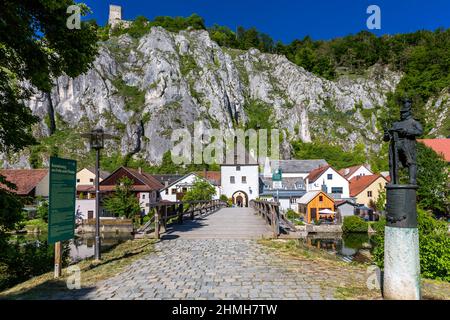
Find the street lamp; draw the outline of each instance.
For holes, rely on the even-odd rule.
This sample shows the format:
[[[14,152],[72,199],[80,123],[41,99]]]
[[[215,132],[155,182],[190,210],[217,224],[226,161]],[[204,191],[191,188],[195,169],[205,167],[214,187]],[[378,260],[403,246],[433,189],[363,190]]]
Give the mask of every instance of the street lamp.
[[[95,245],[94,252],[95,260],[100,260],[101,258],[100,247],[101,249],[100,232],[100,218],[99,206],[100,202],[99,195],[100,195],[99,188],[99,177],[100,165],[99,161],[100,157],[100,150],[104,148],[104,140],[113,138],[113,136],[105,133],[101,127],[97,127],[89,132],[90,133],[81,134],[82,137],[89,139],[90,145],[91,150],[96,150],[95,180],[95,189],[96,193],[95,200],[96,219],[95,234]]]

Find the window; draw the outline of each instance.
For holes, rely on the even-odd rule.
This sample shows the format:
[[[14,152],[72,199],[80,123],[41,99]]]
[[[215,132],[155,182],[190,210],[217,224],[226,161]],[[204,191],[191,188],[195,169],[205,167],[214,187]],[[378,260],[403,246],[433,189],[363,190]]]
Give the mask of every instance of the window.
[[[239,166],[236,166],[236,171],[240,171],[241,170],[241,166],[237,165]]]
[[[246,176],[242,176],[242,183],[245,184],[247,183]]]
[[[332,180],[333,178],[333,174],[327,174],[327,178],[328,180]]]
[[[323,196],[319,196],[319,201],[322,202],[323,200]]]
[[[177,193],[177,189],[176,188],[172,188],[171,193],[173,195]]]
[[[165,192],[166,195],[170,194],[169,193],[169,189],[166,189]]]
[[[90,180],[91,183],[95,181],[94,180],[92,177]]]
[[[367,191],[367,197],[372,197],[372,191]]]
[[[142,197],[142,199],[145,199],[145,194],[143,194]]]
[[[235,177],[234,176],[230,176],[230,184],[234,184],[235,182]]]
[[[76,182],[79,183],[80,181],[80,179],[77,179]]]
[[[183,193],[186,193],[187,192],[187,188],[185,187],[183,187],[182,190]]]
[[[334,194],[342,194],[343,192],[343,188],[341,187],[332,187],[331,189],[331,193]]]

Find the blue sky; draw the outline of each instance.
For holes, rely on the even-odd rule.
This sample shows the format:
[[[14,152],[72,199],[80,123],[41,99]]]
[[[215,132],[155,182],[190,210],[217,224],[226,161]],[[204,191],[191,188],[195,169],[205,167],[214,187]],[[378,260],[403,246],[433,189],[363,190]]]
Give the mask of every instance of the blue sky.
[[[369,5],[378,5],[381,9],[381,29],[374,32],[379,35],[413,32],[421,29],[434,30],[439,27],[450,28],[450,0],[444,0],[311,0],[193,0],[113,0],[109,1],[99,0],[76,1],[85,3],[94,11],[88,18],[94,18],[99,24],[104,25],[107,20],[109,3],[123,6],[123,18],[130,20],[140,15],[145,16],[150,19],[160,15],[177,16],[188,16],[195,12],[204,18],[207,26],[215,24],[226,25],[234,31],[239,24],[247,28],[255,26],[259,31],[269,34],[276,40],[280,40],[287,43],[295,39],[309,35],[314,39],[329,39],[358,32],[362,30],[367,30],[366,23],[368,16],[366,10]]]

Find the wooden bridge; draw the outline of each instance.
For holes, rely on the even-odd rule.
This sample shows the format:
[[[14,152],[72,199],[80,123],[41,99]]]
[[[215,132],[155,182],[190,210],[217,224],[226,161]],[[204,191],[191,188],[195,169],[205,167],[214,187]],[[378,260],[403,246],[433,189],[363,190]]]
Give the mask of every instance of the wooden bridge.
[[[191,239],[245,239],[278,238],[279,236],[296,230],[279,210],[279,203],[275,202],[261,201],[250,201],[250,208],[227,208],[225,203],[219,200],[213,200],[211,201],[195,201],[189,202],[159,203],[153,204],[152,207],[154,214],[151,220],[138,230],[138,235],[149,234],[153,234],[155,238],[172,239],[182,238]]]

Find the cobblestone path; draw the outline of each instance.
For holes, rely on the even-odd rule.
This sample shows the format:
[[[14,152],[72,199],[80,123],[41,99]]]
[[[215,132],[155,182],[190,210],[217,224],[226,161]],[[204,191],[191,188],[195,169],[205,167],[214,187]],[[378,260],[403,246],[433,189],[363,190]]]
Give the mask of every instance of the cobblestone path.
[[[107,280],[98,283],[95,288],[80,291],[73,296],[63,298],[88,299],[303,299],[333,299],[337,284],[331,285],[331,279],[336,279],[336,274],[343,272],[311,260],[299,260],[280,255],[259,244],[256,239],[271,233],[262,218],[254,214],[253,209],[243,208],[227,208],[203,218],[185,222],[181,225],[174,225],[155,246],[156,252],[134,262],[123,272]]]
[[[151,255],[132,264],[125,272],[103,282],[93,291],[80,298],[85,299],[249,299],[333,299],[333,289],[321,286],[324,282],[325,278],[313,263],[308,264],[278,256],[268,251],[254,240],[177,239],[162,241],[156,244],[157,253]]]

